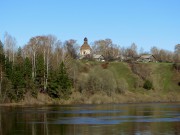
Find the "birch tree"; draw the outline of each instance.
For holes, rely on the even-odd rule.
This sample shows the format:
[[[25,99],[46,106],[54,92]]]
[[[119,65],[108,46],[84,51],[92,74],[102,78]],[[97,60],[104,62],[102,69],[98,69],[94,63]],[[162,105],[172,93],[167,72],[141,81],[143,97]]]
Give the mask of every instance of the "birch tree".
[[[0,42],[0,97],[2,94],[2,88],[3,74],[4,60],[4,54],[3,45],[1,41]]]
[[[60,40],[56,41],[56,43],[54,45],[54,50],[55,48],[54,53],[54,61],[55,61],[54,65],[55,69],[57,69],[62,61],[64,60],[64,50],[62,46],[62,42]]]
[[[13,65],[14,63],[15,50],[16,44],[16,39],[7,33],[5,33],[4,48],[5,46],[5,57],[8,57],[9,61],[12,61]]]
[[[36,58],[38,46],[38,39],[36,37],[32,37],[29,42],[28,44],[28,48],[32,55],[31,59],[32,61],[32,79],[34,82],[36,75]]]

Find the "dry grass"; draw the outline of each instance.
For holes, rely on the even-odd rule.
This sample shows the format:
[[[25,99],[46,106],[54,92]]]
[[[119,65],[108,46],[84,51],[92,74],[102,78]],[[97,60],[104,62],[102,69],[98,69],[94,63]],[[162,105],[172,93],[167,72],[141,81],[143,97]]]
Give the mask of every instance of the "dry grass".
[[[87,95],[82,94],[78,93],[78,92],[71,97],[67,102],[66,100],[66,104],[100,104],[117,103],[140,103],[157,102],[180,102],[180,93],[175,92],[171,92],[164,94],[163,94],[159,92],[153,91],[149,91],[145,93],[139,93],[127,92],[124,94],[115,94],[110,97],[108,96],[104,93],[100,93],[100,92],[88,97]]]
[[[22,101],[18,103],[12,103],[4,104],[0,104],[0,106],[5,106],[30,105],[58,105],[77,104],[99,104],[118,103],[148,103],[153,102],[151,103],[162,102],[180,102],[180,93],[175,92],[171,92],[164,94],[161,93],[156,91],[148,91],[143,93],[136,92],[138,93],[128,92],[124,93],[126,94],[114,94],[110,97],[106,95],[108,94],[101,92],[97,93],[91,96],[86,93],[73,92],[73,93],[69,99],[68,100],[58,99],[53,99],[49,97],[49,96],[45,94],[39,93],[37,99],[34,98],[30,96],[26,96],[26,98]]]
[[[37,98],[32,97],[30,94],[28,94],[26,95],[24,100],[20,102],[20,103],[28,105],[41,105],[48,104],[52,104],[53,100],[52,98],[51,98],[47,95],[42,93],[38,93]]]
[[[115,94],[110,97],[106,94],[104,93],[97,93],[91,96],[84,94],[82,94],[78,92],[74,92],[68,100],[58,99],[53,99],[49,97],[45,94],[39,93],[37,99],[34,98],[29,96],[22,101],[18,103],[12,103],[4,104],[0,104],[0,106],[8,106],[27,105],[58,105],[77,104],[99,104],[118,103],[146,103],[155,102],[153,103],[160,102],[180,102],[180,93],[170,92],[163,95],[162,93],[159,93],[155,91],[149,91],[151,92],[143,93],[139,93],[127,92],[124,94]]]

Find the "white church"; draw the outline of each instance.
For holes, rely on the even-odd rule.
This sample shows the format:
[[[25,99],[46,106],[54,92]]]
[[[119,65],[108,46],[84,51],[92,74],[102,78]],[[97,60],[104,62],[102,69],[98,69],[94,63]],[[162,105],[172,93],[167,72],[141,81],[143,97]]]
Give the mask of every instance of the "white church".
[[[80,54],[81,56],[90,55],[91,53],[91,48],[88,44],[88,40],[85,36],[84,40],[84,44],[81,46],[80,50]]]
[[[104,61],[104,57],[101,55],[96,54],[92,54],[92,50],[88,43],[88,40],[85,36],[84,41],[84,42],[80,49],[80,59],[87,58],[88,58],[92,57],[94,60],[99,61]]]

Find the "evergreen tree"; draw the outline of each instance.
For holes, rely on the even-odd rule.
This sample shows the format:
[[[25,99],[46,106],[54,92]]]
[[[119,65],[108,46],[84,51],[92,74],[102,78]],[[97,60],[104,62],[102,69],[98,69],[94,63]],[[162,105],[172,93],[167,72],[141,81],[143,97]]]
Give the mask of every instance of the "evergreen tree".
[[[24,69],[23,63],[23,59],[21,53],[21,48],[19,48],[18,51],[16,58],[16,60],[12,69],[12,74],[11,79],[13,87],[13,91],[12,89],[9,93],[10,98],[16,101],[18,101],[24,98],[24,95],[26,91],[25,90],[25,82],[23,69]]]
[[[32,79],[32,64],[28,57],[26,57],[24,61],[24,70],[23,68],[24,72],[24,76],[25,84],[25,88],[27,92],[30,92],[33,97],[37,98],[38,90],[37,90],[35,85]]]
[[[4,70],[5,60],[5,56],[3,46],[3,44],[0,40],[0,65],[1,65],[3,69],[1,70]]]
[[[43,56],[42,54],[39,54],[38,58],[37,56],[36,69],[36,74],[35,83],[38,88],[44,91],[43,89],[44,85],[44,69],[45,71]]]
[[[151,81],[147,80],[146,80],[144,84],[143,88],[149,90],[153,88],[153,85]]]
[[[28,89],[28,84],[29,80],[32,80],[32,65],[30,60],[28,60],[30,59],[26,57],[24,61],[24,66],[23,64],[24,70],[24,77],[27,82],[26,81],[26,86]]]
[[[2,84],[4,76],[4,69],[5,61],[5,57],[4,53],[3,46],[2,42],[0,40],[0,98],[2,95]]]
[[[20,65],[14,65],[12,75],[12,79],[11,79],[13,87],[13,89],[9,94],[10,98],[16,101],[18,101],[24,98],[24,95],[26,91],[25,90],[25,82],[22,69]]]
[[[71,93],[71,88],[72,84],[70,79],[69,78],[67,73],[66,70],[64,63],[62,62],[60,65],[60,67],[55,77],[52,77],[50,82],[48,86],[48,93],[51,97],[58,98],[62,98],[67,99]]]
[[[12,73],[13,65],[11,61],[10,62],[8,57],[6,57],[5,60],[5,69],[6,77],[11,80],[12,76]]]

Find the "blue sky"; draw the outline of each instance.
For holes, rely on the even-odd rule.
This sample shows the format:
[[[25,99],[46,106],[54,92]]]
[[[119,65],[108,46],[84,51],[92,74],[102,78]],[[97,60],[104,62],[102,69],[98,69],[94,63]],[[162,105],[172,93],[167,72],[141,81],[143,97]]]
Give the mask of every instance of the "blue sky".
[[[134,41],[140,50],[141,46],[145,51],[149,51],[152,46],[168,50],[173,51],[176,44],[180,43],[180,13],[179,9],[180,5],[180,0],[0,0],[0,38],[3,42],[4,33],[7,32],[16,38],[18,45],[22,46],[28,42],[31,37],[39,35],[54,34],[62,41],[70,39],[76,39],[79,44],[83,44],[83,38],[88,37],[90,43],[96,40],[108,38],[112,39],[115,44],[126,47],[130,46]]]

